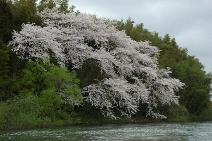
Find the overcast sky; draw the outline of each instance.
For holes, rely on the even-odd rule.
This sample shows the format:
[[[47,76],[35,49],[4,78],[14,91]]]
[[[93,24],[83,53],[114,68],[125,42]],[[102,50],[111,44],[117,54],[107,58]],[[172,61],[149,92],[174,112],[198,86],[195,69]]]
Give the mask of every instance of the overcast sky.
[[[184,48],[188,49],[190,55],[196,56],[202,62],[205,67],[207,72],[212,72],[212,0],[71,0],[71,4],[75,5],[80,11],[96,15],[102,17],[106,17],[114,19],[126,19],[130,17],[137,23],[144,23],[144,26],[151,31],[154,31],[160,33],[160,35],[169,34],[176,39],[179,45]]]

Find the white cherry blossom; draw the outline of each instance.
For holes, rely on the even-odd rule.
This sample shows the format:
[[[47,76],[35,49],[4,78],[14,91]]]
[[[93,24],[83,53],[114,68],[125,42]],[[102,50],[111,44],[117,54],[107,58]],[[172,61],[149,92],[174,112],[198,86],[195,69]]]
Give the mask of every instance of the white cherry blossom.
[[[107,77],[95,83],[89,84],[82,89],[82,94],[86,95],[85,102],[87,102],[101,111],[103,115],[112,118],[117,118],[117,110],[120,115],[124,115],[129,117],[139,111],[139,104],[143,103],[148,105],[147,116],[151,116],[157,118],[164,118],[166,117],[154,111],[159,104],[167,104],[178,103],[179,97],[174,94],[185,85],[178,80],[171,78],[169,74],[171,73],[169,69],[159,69],[158,64],[157,57],[159,53],[158,47],[150,46],[148,42],[137,42],[131,39],[123,32],[118,30],[104,20],[95,16],[81,13],[77,14],[73,13],[60,13],[56,10],[47,10],[39,14],[44,19],[44,25],[43,27],[30,24],[24,24],[20,32],[14,32],[13,39],[9,44],[13,47],[13,51],[21,58],[26,59],[37,58],[45,61],[49,59],[53,53],[59,64],[64,65],[71,64],[73,69],[81,69],[85,61],[92,58],[96,63],[102,72],[106,73]]]

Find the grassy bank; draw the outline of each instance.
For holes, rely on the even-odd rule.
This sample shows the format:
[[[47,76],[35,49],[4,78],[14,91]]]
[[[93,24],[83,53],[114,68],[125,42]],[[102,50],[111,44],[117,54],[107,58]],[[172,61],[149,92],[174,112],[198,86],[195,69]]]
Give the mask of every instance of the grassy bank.
[[[125,118],[121,119],[121,118],[114,120],[112,120],[108,118],[104,118],[102,115],[98,114],[79,113],[75,113],[73,112],[71,116],[64,118],[59,119],[59,117],[56,118],[38,117],[31,113],[32,112],[28,113],[29,112],[15,114],[11,112],[12,105],[9,103],[3,102],[5,103],[0,103],[0,130],[8,130],[23,129],[42,128],[59,127],[77,125],[95,125],[110,124],[114,124],[135,123],[142,123],[153,122],[152,120],[143,118],[135,119],[127,119]]]
[[[209,108],[201,113],[199,116],[189,115],[185,110],[183,107],[174,107],[170,108],[169,115],[168,119],[164,120],[159,120],[149,119],[138,115],[129,119],[124,118],[122,119],[120,118],[116,120],[113,120],[109,119],[97,114],[97,115],[92,114],[78,113],[79,114],[73,113],[72,116],[68,119],[54,119],[54,120],[42,118],[35,119],[32,115],[23,114],[16,117],[12,117],[10,111],[10,105],[7,103],[0,103],[0,130],[7,130],[22,129],[43,128],[48,128],[68,126],[77,125],[93,125],[114,124],[126,124],[130,123],[132,124],[136,123],[137,124],[163,122],[173,123],[186,122],[193,122],[212,121],[212,103],[211,103]],[[175,113],[170,111],[175,110]]]

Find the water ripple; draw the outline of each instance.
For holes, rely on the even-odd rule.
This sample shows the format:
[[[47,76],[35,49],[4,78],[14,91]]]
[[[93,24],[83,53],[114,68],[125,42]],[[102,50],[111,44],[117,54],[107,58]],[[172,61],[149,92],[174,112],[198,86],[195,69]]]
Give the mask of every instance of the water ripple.
[[[212,141],[212,123],[188,123],[186,124],[146,124],[140,125],[136,124],[120,125],[115,125],[93,126],[77,126],[65,128],[47,129],[38,129],[22,131],[14,131],[0,134],[0,141]]]

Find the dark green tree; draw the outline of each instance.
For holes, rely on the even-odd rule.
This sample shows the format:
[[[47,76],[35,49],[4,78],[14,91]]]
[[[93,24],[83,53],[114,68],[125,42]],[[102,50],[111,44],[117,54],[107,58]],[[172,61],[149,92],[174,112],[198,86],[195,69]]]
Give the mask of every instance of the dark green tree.
[[[8,50],[6,46],[0,43],[0,101],[7,99],[7,97],[10,95],[7,95],[7,91],[10,80],[8,75],[9,73],[9,57]]]
[[[55,6],[56,8],[56,2],[55,4],[54,0],[41,0],[38,6],[38,8],[39,12],[40,12],[47,8],[50,9],[54,8]]]
[[[124,26],[126,34],[129,35],[130,35],[130,34],[133,29],[134,20],[133,22],[130,17],[129,19],[128,17],[128,20],[126,22],[125,26]]]
[[[6,0],[0,0],[0,42],[4,42],[4,43],[8,42],[11,38],[11,34],[13,21],[13,16],[10,5],[8,4]]]
[[[1,0],[0,3],[0,74],[1,83],[0,86],[1,94],[0,99],[2,100],[6,100],[10,98],[11,98],[17,94],[17,80],[19,76],[19,73],[24,66],[24,62],[17,58],[17,56],[9,49],[11,48],[7,46],[8,43],[11,39],[13,30],[19,31],[20,30],[23,23],[30,23],[28,22],[40,24],[41,22],[40,18],[36,15],[36,5],[35,0],[17,0],[13,2],[12,2],[8,0]]]

